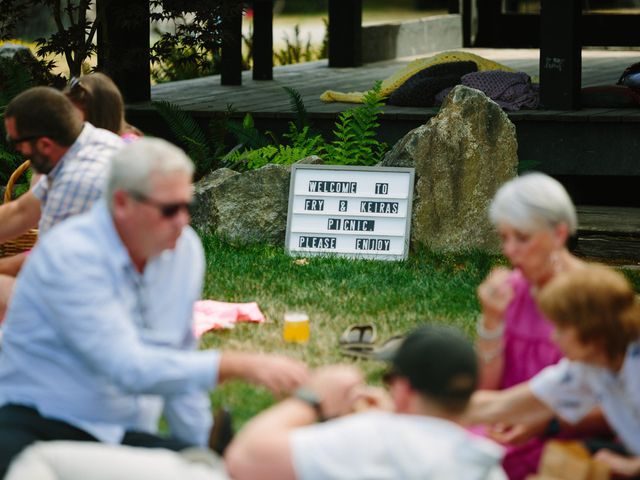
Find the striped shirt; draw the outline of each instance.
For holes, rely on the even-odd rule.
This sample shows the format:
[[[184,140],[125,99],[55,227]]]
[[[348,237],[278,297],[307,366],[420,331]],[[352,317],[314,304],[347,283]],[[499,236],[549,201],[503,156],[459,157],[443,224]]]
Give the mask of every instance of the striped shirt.
[[[109,131],[97,128],[86,122],[80,135],[48,175],[42,177],[32,189],[33,195],[41,201],[41,217],[39,223],[39,235],[43,235],[52,227],[68,217],[87,211],[97,199],[101,198],[106,182],[111,156],[124,145],[123,140],[117,135]]]

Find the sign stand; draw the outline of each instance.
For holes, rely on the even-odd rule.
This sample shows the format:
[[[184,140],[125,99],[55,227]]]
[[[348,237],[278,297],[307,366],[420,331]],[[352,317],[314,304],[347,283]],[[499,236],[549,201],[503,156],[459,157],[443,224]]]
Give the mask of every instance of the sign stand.
[[[351,258],[389,260],[404,260],[408,256],[414,176],[414,168],[332,166],[299,164],[292,166],[285,247],[288,254],[298,256],[333,255]]]

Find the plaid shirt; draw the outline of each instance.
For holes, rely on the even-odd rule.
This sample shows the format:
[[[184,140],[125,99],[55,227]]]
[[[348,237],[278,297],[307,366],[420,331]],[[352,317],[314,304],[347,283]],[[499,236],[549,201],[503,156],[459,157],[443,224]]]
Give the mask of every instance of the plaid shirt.
[[[82,131],[74,143],[48,175],[41,178],[32,190],[33,195],[40,200],[42,213],[39,223],[39,234],[43,235],[53,226],[71,216],[87,211],[102,194],[105,186],[111,156],[124,145],[123,140],[115,134],[106,130],[96,128],[89,123],[85,123]]]

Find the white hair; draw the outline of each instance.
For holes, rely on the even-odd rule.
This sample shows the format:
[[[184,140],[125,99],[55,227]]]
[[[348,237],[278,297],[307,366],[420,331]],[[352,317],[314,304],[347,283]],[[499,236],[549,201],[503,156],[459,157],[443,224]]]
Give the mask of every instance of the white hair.
[[[489,209],[489,216],[492,223],[497,226],[501,223],[506,223],[521,231],[531,232],[545,228],[552,228],[560,224],[566,224],[571,235],[577,231],[577,217],[574,205],[564,187],[556,180],[545,174],[536,172],[523,175],[515,178],[502,185],[494,197]]]
[[[125,146],[112,157],[110,171],[105,192],[107,203],[111,208],[114,191],[121,190],[146,195],[150,193],[152,187],[151,183],[153,175],[169,175],[180,171],[192,177],[194,169],[193,164],[183,150],[168,142],[159,138],[148,138],[144,137]]]

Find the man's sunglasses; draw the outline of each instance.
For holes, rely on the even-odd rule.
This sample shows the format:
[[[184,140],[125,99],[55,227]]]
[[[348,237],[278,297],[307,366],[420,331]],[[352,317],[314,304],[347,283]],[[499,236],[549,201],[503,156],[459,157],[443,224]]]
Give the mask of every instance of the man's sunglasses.
[[[175,217],[179,211],[185,209],[190,215],[194,206],[195,201],[187,202],[163,203],[152,199],[142,194],[132,192],[131,194],[136,201],[153,206],[158,209],[162,217],[168,219]]]
[[[46,135],[41,134],[37,135],[32,135],[22,136],[17,138],[13,138],[7,133],[5,140],[7,145],[10,149],[15,150],[17,146],[21,143],[38,139]]]

